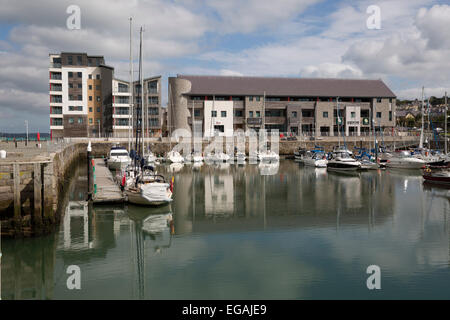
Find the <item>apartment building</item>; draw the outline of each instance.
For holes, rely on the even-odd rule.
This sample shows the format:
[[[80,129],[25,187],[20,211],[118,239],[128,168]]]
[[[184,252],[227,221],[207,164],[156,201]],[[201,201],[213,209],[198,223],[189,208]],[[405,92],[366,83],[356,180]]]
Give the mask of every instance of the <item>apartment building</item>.
[[[60,54],[50,54],[49,81],[50,109],[50,127],[52,138],[97,136],[104,128],[103,117],[104,105],[111,97],[111,89],[112,77],[114,69],[105,65],[103,56],[89,56],[85,53],[74,53],[64,52]]]
[[[136,111],[132,112],[131,104],[132,94],[130,88],[130,82],[115,78],[114,77],[112,85],[113,91],[111,105],[107,105],[105,109],[105,123],[108,129],[107,136],[122,138],[127,137],[130,133],[133,137],[135,133],[133,129],[136,125]],[[144,118],[148,120],[144,128],[146,137],[160,136],[162,131],[161,91],[161,76],[155,76],[143,80],[144,86],[143,95],[144,93]],[[134,81],[134,106],[139,107],[141,103],[141,93],[139,81]]]
[[[114,77],[114,68],[106,65],[103,56],[90,56],[85,53],[63,52],[59,54],[50,54],[49,79],[50,111],[50,129],[52,138],[75,137],[128,137],[129,130],[135,122],[135,118],[131,121],[133,117],[130,85],[129,81],[125,81]],[[144,79],[144,105],[145,115],[148,119],[148,124],[145,129],[146,136],[156,136],[161,134],[161,75]],[[135,90],[135,106],[140,98],[139,84],[137,80],[134,84]]]
[[[332,136],[340,134],[357,136],[369,134],[373,118],[376,130],[391,130],[395,125],[396,96],[381,80],[353,79],[320,79],[251,77],[178,75],[169,79],[168,129],[170,133],[179,128],[192,130],[192,123],[202,130],[203,136],[208,137],[216,134],[226,136],[230,135],[238,129],[246,130],[253,129],[257,131],[263,128],[270,131],[276,129],[287,134],[300,135]]]

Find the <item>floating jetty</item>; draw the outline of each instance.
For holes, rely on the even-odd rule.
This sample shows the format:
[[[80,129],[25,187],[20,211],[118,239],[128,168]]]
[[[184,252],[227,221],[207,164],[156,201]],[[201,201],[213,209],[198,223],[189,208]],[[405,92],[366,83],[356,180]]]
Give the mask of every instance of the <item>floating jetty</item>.
[[[115,182],[111,172],[106,166],[104,159],[94,159],[94,166],[95,170],[94,175],[94,193],[92,199],[94,204],[119,203],[124,201],[124,196],[116,182]]]

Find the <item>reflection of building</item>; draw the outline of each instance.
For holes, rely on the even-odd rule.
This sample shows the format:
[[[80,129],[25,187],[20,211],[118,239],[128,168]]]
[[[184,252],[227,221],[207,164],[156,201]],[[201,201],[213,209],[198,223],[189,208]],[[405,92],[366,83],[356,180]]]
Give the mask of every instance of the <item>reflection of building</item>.
[[[233,215],[234,211],[234,197],[233,176],[229,174],[215,174],[205,178],[205,196],[204,200],[205,206],[205,215],[212,216],[220,216],[224,215],[226,216]]]
[[[171,131],[180,128],[190,130],[193,122],[202,124],[203,136],[211,136],[215,131],[220,135],[231,135],[238,129],[251,129],[258,130],[262,128],[295,134],[329,136],[338,135],[338,122],[345,127],[347,135],[356,135],[369,132],[373,118],[377,127],[389,129],[395,126],[396,95],[380,80],[340,79],[318,79],[252,77],[179,75],[169,78],[168,126]],[[335,101],[339,97],[339,104]],[[339,118],[337,113],[339,108]]]

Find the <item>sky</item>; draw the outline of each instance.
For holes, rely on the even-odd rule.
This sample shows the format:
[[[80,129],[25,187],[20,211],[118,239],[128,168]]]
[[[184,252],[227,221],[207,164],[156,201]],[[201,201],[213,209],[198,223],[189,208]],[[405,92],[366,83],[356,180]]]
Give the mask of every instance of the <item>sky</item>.
[[[445,91],[450,91],[450,1],[412,0],[353,1],[317,0],[107,0],[41,0],[37,1],[19,0],[0,0],[0,132],[25,132],[24,120],[29,120],[30,132],[49,132],[49,107],[48,76],[49,54],[64,51],[86,52],[90,55],[104,55],[107,65],[115,67],[115,77],[129,79],[129,17],[133,18],[133,48],[136,71],[140,26],[144,26],[144,77],[163,75],[163,105],[167,103],[167,77],[179,74],[238,75],[248,76],[361,78],[382,79],[399,98],[421,98],[421,87],[425,85],[425,96],[443,96]],[[71,14],[65,12],[71,4],[80,7],[80,29],[68,29],[66,22]],[[380,29],[367,28],[367,21],[373,13],[366,11],[371,4],[380,7]]]

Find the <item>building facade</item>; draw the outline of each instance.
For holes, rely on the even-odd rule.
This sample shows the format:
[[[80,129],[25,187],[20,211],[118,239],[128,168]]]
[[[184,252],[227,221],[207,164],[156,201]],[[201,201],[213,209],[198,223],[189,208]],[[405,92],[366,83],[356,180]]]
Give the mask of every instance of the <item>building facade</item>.
[[[292,135],[321,136],[335,136],[339,133],[349,136],[367,135],[371,130],[373,118],[375,130],[391,130],[395,125],[396,95],[380,80],[278,78],[219,76],[195,76],[180,75],[169,78],[168,125],[169,134],[179,128],[192,130],[192,123],[201,128],[204,138],[215,134],[227,136],[239,129],[245,130],[252,129],[257,131],[261,129],[274,130]]]
[[[63,52],[59,54],[50,54],[49,79],[50,111],[50,129],[52,138],[75,137],[128,137],[129,131],[135,123],[133,117],[130,85],[129,81],[120,80],[114,77],[114,68],[106,65],[103,56],[90,56],[85,53],[77,53]],[[146,128],[146,136],[160,135],[162,123],[161,114],[161,76],[144,79],[144,103],[145,115],[148,119],[148,124]],[[139,85],[136,80],[134,87],[136,87],[134,106],[140,98]]]

